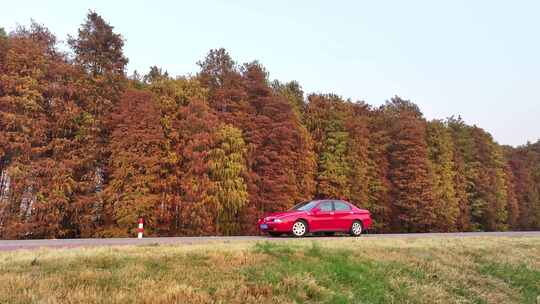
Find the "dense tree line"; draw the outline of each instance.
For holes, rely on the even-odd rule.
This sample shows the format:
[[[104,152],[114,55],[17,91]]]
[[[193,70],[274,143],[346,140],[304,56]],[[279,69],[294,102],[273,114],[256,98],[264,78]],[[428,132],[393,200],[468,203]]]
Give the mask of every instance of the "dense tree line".
[[[267,212],[283,210],[300,201],[315,198],[344,198],[372,211],[377,232],[390,232],[527,230],[540,228],[540,141],[515,148],[497,144],[489,133],[458,118],[428,121],[414,103],[396,96],[379,107],[344,99],[334,94],[309,94],[306,99],[299,82],[270,81],[266,69],[257,61],[238,65],[224,49],[211,50],[199,63],[200,71],[194,76],[172,77],[160,68],[152,67],[147,75],[125,76],[127,60],[123,53],[124,39],[96,13],[90,12],[75,37],[68,37],[71,52],[61,52],[55,36],[37,22],[9,33],[0,28],[0,238],[128,236],[133,233],[138,217],[145,217],[147,233],[154,235],[242,234],[256,233],[256,219]]]

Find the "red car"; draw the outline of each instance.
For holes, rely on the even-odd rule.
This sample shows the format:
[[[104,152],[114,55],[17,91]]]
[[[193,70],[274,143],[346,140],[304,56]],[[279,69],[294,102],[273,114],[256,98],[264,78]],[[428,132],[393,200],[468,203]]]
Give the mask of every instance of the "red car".
[[[301,203],[288,210],[289,211],[273,213],[263,218],[259,219],[258,223],[260,230],[273,236],[277,236],[290,233],[297,237],[301,237],[309,233],[319,233],[332,234],[336,232],[342,232],[349,233],[354,236],[359,236],[364,230],[368,229],[372,222],[371,216],[368,210],[358,208],[350,203],[342,200],[314,200]]]

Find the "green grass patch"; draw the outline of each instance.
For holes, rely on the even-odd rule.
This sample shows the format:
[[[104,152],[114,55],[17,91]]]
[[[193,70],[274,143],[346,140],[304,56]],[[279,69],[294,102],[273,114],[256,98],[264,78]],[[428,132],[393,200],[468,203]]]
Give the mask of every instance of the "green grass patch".
[[[260,284],[270,284],[275,294],[282,294],[289,298],[299,302],[310,301],[324,303],[382,303],[395,302],[402,303],[415,302],[412,298],[408,297],[406,286],[393,286],[388,280],[389,276],[395,273],[397,268],[408,272],[405,266],[394,263],[386,263],[376,262],[354,256],[352,251],[347,249],[335,249],[321,248],[316,242],[306,248],[267,242],[255,245],[255,252],[265,254],[273,258],[270,261],[260,265],[251,266],[245,269],[244,272],[249,282]]]
[[[502,280],[518,290],[521,295],[521,299],[522,303],[536,303],[538,297],[540,299],[540,271],[535,269],[531,269],[528,265],[524,264],[513,265],[504,263],[499,263],[488,261],[484,261],[479,268],[480,273],[498,278]]]

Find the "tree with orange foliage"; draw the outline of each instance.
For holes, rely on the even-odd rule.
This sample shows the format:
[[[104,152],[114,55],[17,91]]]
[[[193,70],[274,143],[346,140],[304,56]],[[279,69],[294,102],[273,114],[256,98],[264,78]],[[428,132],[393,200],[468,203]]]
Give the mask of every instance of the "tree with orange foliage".
[[[394,229],[409,232],[423,232],[430,231],[434,226],[436,219],[435,209],[433,203],[433,186],[430,177],[428,157],[428,148],[426,140],[426,124],[418,107],[409,101],[394,97],[383,106],[383,110],[388,120],[392,141],[388,148],[389,166],[389,178],[392,184],[392,195],[393,225]]]
[[[83,111],[80,118],[81,128],[80,145],[76,151],[79,162],[78,173],[76,179],[79,189],[76,200],[79,209],[85,211],[80,213],[77,220],[82,227],[82,235],[91,235],[96,231],[98,226],[102,226],[105,220],[104,215],[105,209],[103,191],[107,184],[110,149],[109,145],[112,126],[107,124],[107,117],[113,110],[120,99],[126,86],[125,67],[128,61],[123,52],[124,41],[121,35],[113,32],[113,28],[97,13],[90,11],[78,32],[78,37],[69,37],[68,42],[75,54],[74,63],[85,75],[77,84],[77,94]]]
[[[2,155],[4,188],[1,199],[5,208],[3,219],[6,228],[3,233],[6,237],[58,237],[79,236],[80,230],[76,217],[79,211],[75,202],[78,185],[76,181],[77,169],[77,160],[73,152],[77,148],[81,129],[79,118],[82,112],[75,92],[76,84],[82,76],[56,48],[56,39],[48,30],[39,24],[33,23],[29,29],[20,28],[10,35],[4,57],[5,63],[1,68],[0,119]]]
[[[519,212],[516,225],[514,227],[525,230],[534,230],[540,228],[540,141],[534,144],[529,143],[514,149],[510,148],[507,154],[508,163],[512,171],[514,188],[516,197],[518,204]]]
[[[161,163],[163,156],[162,144],[164,143],[164,134],[160,124],[160,113],[151,93],[142,91],[128,90],[123,96],[116,109],[110,114],[108,123],[113,127],[110,137],[110,161],[107,165],[109,176],[109,181],[104,190],[107,203],[105,207],[105,227],[109,230],[102,233],[117,236],[125,236],[134,235],[138,218],[143,217],[147,225],[147,233],[151,235],[154,233],[154,224],[157,220],[156,211],[161,203],[162,183],[161,185],[162,173]]]
[[[310,146],[302,131],[299,120],[288,100],[282,96],[275,95],[269,85],[264,68],[257,62],[244,65],[242,72],[247,101],[253,112],[247,119],[243,129],[247,142],[252,145],[252,152],[247,156],[251,171],[252,186],[250,193],[250,203],[257,208],[259,214],[286,209],[295,204],[299,198],[305,199],[310,197],[309,186],[305,181],[312,173],[309,150],[306,154],[306,148]],[[300,164],[304,166],[298,175],[294,173]],[[252,217],[251,222],[256,219]]]

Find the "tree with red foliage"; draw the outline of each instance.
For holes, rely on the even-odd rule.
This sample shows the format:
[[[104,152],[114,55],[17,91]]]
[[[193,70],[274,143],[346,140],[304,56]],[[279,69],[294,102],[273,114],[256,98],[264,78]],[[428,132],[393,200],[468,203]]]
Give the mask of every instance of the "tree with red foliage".
[[[300,119],[284,96],[274,94],[267,79],[267,75],[262,66],[256,62],[244,65],[240,70],[224,49],[212,50],[204,61],[199,63],[202,69],[198,77],[209,90],[209,104],[215,109],[220,120],[241,129],[248,146],[248,171],[247,182],[250,202],[243,211],[242,220],[244,231],[255,232],[252,224],[262,213],[275,211],[290,207],[297,201],[311,197],[313,166],[309,147],[311,143],[302,128]],[[300,165],[300,170],[295,170]]]
[[[76,181],[79,186],[76,201],[79,209],[84,210],[77,219],[81,224],[84,235],[90,235],[96,231],[98,226],[103,226],[105,218],[103,213],[105,209],[103,191],[108,181],[108,167],[110,151],[110,133],[112,128],[107,117],[115,109],[126,86],[125,67],[128,61],[123,54],[123,40],[122,36],[113,32],[113,28],[97,13],[90,11],[78,32],[78,37],[69,37],[68,42],[75,54],[75,65],[80,68],[84,76],[77,84],[77,93],[82,110],[80,119],[81,127],[81,138],[80,145],[75,152],[78,156],[79,164]]]
[[[1,199],[6,211],[2,216],[6,228],[2,234],[7,237],[40,237],[53,236],[58,237],[77,236],[80,232],[76,218],[78,211],[75,203],[75,196],[78,186],[74,178],[77,173],[77,162],[72,152],[77,148],[80,125],[77,119],[81,112],[75,91],[76,84],[82,76],[56,48],[56,39],[47,29],[40,25],[33,23],[29,29],[21,28],[10,35],[2,68],[1,85],[0,120],[2,151],[0,156],[3,166],[2,174],[5,187]]]
[[[519,204],[519,213],[515,227],[526,230],[534,230],[540,228],[540,141],[535,144],[529,144],[515,148],[510,148],[506,155],[514,178],[513,183],[516,197]]]
[[[216,205],[216,197],[212,195],[214,186],[210,176],[210,165],[209,160],[211,148],[214,144],[214,133],[218,125],[217,118],[206,104],[199,100],[192,100],[187,105],[180,108],[173,122],[173,128],[179,131],[178,141],[175,147],[179,159],[177,164],[181,173],[179,180],[180,197],[179,208],[179,233],[191,235],[207,235],[216,233],[213,217],[212,207]]]
[[[505,162],[504,172],[505,176],[505,185],[507,193],[507,205],[508,217],[507,222],[508,228],[518,227],[519,224],[518,220],[521,212],[517,196],[516,189],[516,179],[513,171],[512,170],[511,165],[507,162]],[[503,147],[504,149],[505,159],[508,159],[509,149],[511,147]]]
[[[310,186],[305,179],[311,179],[312,172],[310,154],[306,152],[309,142],[302,131],[299,119],[289,102],[282,96],[274,95],[268,83],[266,72],[260,64],[256,62],[244,65],[242,74],[248,102],[254,112],[244,126],[244,130],[247,142],[251,144],[253,149],[248,158],[253,184],[250,194],[250,203],[257,208],[259,214],[281,210],[289,208],[296,202],[311,197]],[[295,171],[299,165],[304,167],[296,175]]]
[[[388,120],[392,142],[388,148],[389,164],[389,178],[392,184],[392,200],[393,226],[395,230],[411,232],[423,232],[430,231],[434,226],[436,218],[432,193],[432,182],[429,178],[428,148],[426,141],[426,124],[418,107],[409,101],[394,97],[383,106],[384,113]]]
[[[160,112],[150,92],[130,90],[123,94],[122,98],[116,109],[110,115],[108,124],[115,127],[111,130],[110,143],[111,154],[108,166],[109,181],[104,190],[106,196],[105,215],[105,227],[111,231],[102,233],[118,236],[125,236],[134,235],[138,218],[143,217],[148,224],[147,233],[152,234],[158,208],[161,201],[162,186],[161,182],[162,176],[161,164],[163,150],[164,134],[160,124]]]
[[[390,134],[387,125],[387,120],[382,109],[374,109],[368,113],[369,143],[368,149],[367,188],[368,194],[367,202],[365,206],[373,215],[374,222],[372,229],[377,232],[383,232],[392,231],[391,222],[392,224],[392,213],[390,192],[391,188],[391,183],[389,179],[389,162],[387,150],[391,142]]]

